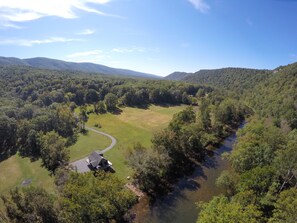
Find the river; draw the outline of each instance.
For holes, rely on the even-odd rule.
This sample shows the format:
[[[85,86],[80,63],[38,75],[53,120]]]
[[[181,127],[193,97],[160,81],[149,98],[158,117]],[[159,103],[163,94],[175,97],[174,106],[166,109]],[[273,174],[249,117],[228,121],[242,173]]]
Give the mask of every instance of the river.
[[[223,141],[222,145],[217,149],[214,152],[213,156],[207,158],[201,167],[197,167],[193,174],[180,180],[175,186],[175,190],[164,198],[156,201],[152,206],[149,205],[148,198],[142,198],[138,204],[132,209],[132,213],[135,213],[135,218],[133,222],[140,223],[194,223],[197,221],[199,210],[196,204],[198,202],[205,201],[209,201],[212,197],[221,193],[220,189],[215,184],[216,179],[222,171],[230,169],[230,163],[226,160],[221,158],[222,153],[231,151],[236,140],[236,134],[234,133]]]

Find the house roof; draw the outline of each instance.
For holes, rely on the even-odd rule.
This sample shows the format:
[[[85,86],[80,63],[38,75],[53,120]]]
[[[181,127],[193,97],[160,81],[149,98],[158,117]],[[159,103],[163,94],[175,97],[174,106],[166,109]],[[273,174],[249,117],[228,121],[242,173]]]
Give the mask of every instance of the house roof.
[[[97,167],[104,158],[102,155],[95,151],[96,152],[94,152],[88,157],[89,161],[89,162],[94,168]]]

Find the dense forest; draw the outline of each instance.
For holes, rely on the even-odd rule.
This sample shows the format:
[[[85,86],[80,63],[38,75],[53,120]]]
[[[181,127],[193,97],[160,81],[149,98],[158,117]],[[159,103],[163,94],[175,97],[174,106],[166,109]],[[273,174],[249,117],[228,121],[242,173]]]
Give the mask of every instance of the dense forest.
[[[225,190],[225,194],[214,198],[210,202],[198,204],[202,209],[197,222],[201,223],[212,222],[279,222],[290,223],[296,222],[297,216],[296,201],[297,203],[297,138],[296,125],[297,111],[296,100],[297,63],[282,67],[278,67],[268,79],[262,81],[254,87],[252,91],[247,91],[241,97],[256,113],[249,121],[245,128],[238,132],[238,140],[231,154],[226,154],[226,158],[230,160],[232,166],[232,170],[227,172],[223,172],[217,180],[217,185]]]
[[[0,68],[0,100],[1,104],[0,117],[0,155],[1,161],[18,152],[21,156],[42,160],[42,165],[50,171],[54,178],[58,194],[50,194],[40,187],[28,187],[12,189],[9,193],[1,196],[7,212],[0,215],[0,219],[16,222],[98,222],[121,221],[131,206],[137,201],[133,193],[124,187],[124,183],[114,175],[98,171],[93,174],[80,174],[68,171],[69,153],[68,147],[76,142],[78,132],[82,131],[90,113],[119,113],[122,106],[131,106],[144,108],[152,104],[185,104],[190,106],[175,115],[167,127],[153,136],[151,149],[137,143],[127,155],[127,161],[134,172],[133,180],[135,185],[145,192],[152,198],[168,193],[179,178],[190,173],[197,166],[229,135],[236,130],[243,120],[247,120],[248,124],[238,132],[238,140],[232,153],[223,156],[231,162],[232,170],[222,173],[216,184],[226,192],[222,195],[215,197],[209,202],[198,204],[202,208],[197,222],[296,222],[297,182],[297,134],[296,130],[297,124],[297,64],[292,64],[273,71],[230,68],[222,69],[220,73],[205,71],[201,77],[187,80],[192,83],[163,80],[153,80],[113,77],[67,71],[56,71],[20,66],[5,66]],[[73,111],[80,111],[75,116]]]

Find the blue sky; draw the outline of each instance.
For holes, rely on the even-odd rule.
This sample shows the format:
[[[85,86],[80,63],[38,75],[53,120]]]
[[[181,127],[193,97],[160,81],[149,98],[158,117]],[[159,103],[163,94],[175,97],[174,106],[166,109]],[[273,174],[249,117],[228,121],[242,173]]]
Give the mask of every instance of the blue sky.
[[[175,71],[193,72],[200,69],[230,67],[243,67],[272,69],[280,65],[284,65],[297,61],[297,0],[131,0],[0,0],[0,56],[27,58],[40,56],[78,62],[92,62],[114,67],[131,69],[163,76]]]

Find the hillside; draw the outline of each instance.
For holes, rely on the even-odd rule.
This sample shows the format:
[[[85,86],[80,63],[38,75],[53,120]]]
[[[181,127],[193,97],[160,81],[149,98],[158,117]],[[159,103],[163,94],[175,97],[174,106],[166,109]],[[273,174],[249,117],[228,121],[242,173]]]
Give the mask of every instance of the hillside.
[[[258,111],[260,116],[271,116],[276,117],[279,123],[288,121],[288,124],[293,128],[297,128],[297,67],[297,63],[296,63],[285,66],[282,66],[278,68],[271,74],[269,78],[260,83],[254,87],[252,91],[247,92],[245,95],[245,101],[248,102],[249,106]]]
[[[0,65],[19,65],[30,66],[38,68],[48,69],[55,70],[64,70],[79,71],[91,73],[97,73],[111,75],[117,75],[128,76],[148,78],[159,78],[158,76],[151,74],[143,73],[125,69],[112,68],[107,66],[91,63],[82,63],[68,62],[60,60],[53,59],[40,57],[26,59],[22,59],[11,57],[0,57]]]
[[[175,72],[165,77],[164,79],[169,80],[173,80],[178,81],[182,80],[188,76],[192,74],[193,73],[179,72]]]
[[[262,70],[242,68],[224,68],[220,69],[201,70],[197,72],[193,73],[185,73],[177,72],[179,73],[174,73],[166,77],[166,79],[179,80],[191,83],[198,83],[202,85],[208,85],[219,88],[223,88],[226,90],[232,90],[238,93],[242,93],[243,90],[251,89],[257,84],[265,80],[271,75],[271,71],[266,70]]]

